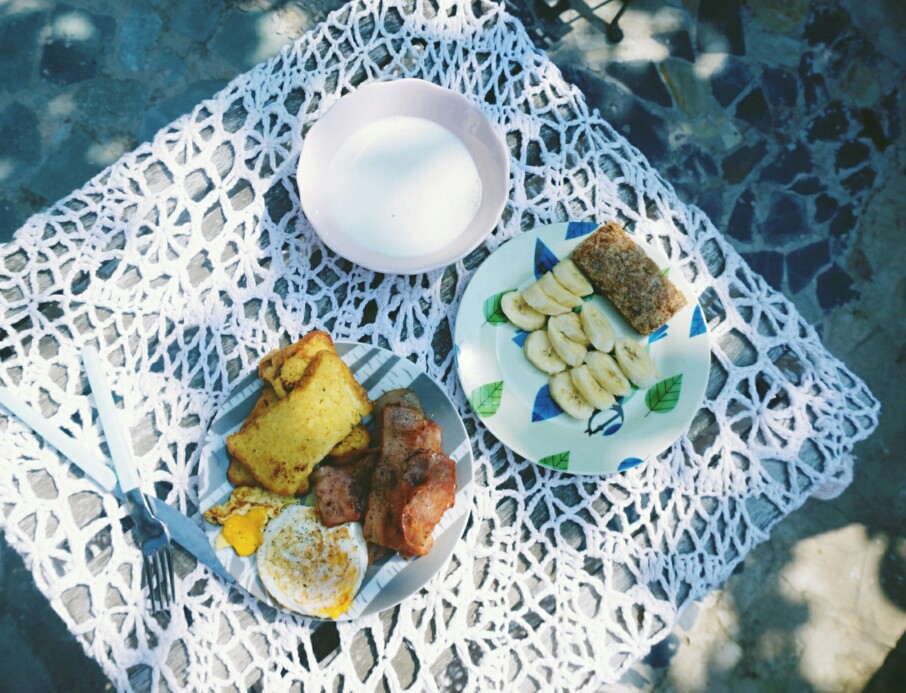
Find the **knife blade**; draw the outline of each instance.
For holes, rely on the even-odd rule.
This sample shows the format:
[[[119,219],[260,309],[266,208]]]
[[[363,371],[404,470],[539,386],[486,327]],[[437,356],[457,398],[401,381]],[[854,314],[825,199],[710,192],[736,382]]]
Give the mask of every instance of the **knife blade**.
[[[0,404],[33,430],[80,469],[104,490],[115,494],[119,500],[123,499],[113,470],[106,461],[92,453],[46,419],[37,410],[21,401],[7,388],[0,386]],[[193,520],[158,498],[149,496],[155,514],[167,527],[173,540],[228,583],[234,583],[235,579],[229,574],[217,557],[205,533]]]
[[[235,579],[225,568],[218,558],[205,532],[187,516],[158,498],[150,497],[152,508],[157,517],[165,524],[170,532],[172,540],[194,556],[217,575],[229,583],[234,583]]]

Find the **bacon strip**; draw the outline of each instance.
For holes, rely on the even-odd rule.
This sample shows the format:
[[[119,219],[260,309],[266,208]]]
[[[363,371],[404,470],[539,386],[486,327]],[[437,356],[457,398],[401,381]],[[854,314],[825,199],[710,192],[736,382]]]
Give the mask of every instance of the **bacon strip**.
[[[367,540],[398,551],[405,558],[427,554],[433,545],[433,531],[444,511],[454,504],[456,490],[455,463],[441,452],[442,444],[441,429],[433,422],[426,419],[421,411],[405,406],[389,404],[383,409],[381,456],[374,470],[364,527],[365,536]]]
[[[354,452],[321,465],[311,475],[321,520],[329,528],[343,523],[362,520],[371,486],[371,478],[378,455],[376,448]]]

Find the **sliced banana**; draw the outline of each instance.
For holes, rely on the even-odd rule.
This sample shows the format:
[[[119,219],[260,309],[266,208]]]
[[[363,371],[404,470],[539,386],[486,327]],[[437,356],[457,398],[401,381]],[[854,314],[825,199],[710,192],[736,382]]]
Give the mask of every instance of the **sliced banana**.
[[[537,281],[522,291],[522,296],[524,300],[530,307],[543,314],[553,316],[571,311],[570,307],[561,304],[556,301],[542,289]]]
[[[546,272],[537,282],[543,291],[550,296],[557,302],[572,308],[580,306],[582,302],[581,298],[567,289],[563,284],[561,284],[551,272]]]
[[[555,351],[564,362],[570,366],[576,366],[580,364],[584,361],[587,351],[584,345],[570,339],[557,325],[553,325],[549,322],[547,330],[549,340]]]
[[[588,366],[584,364],[573,368],[569,372],[570,376],[574,385],[585,400],[595,408],[602,410],[609,408],[615,401],[614,396],[597,382],[593,376]]]
[[[501,308],[504,314],[516,327],[526,331],[540,330],[546,325],[547,317],[527,304],[522,296],[521,292],[515,291],[505,294],[501,299]]]
[[[557,355],[550,342],[546,330],[538,330],[530,333],[525,340],[523,348],[527,359],[535,366],[546,373],[552,374],[564,371],[568,365]]]
[[[555,329],[561,331],[567,338],[584,346],[588,345],[591,343],[584,329],[579,315],[574,312],[570,312],[550,318],[549,324],[555,325]]]
[[[569,373],[561,372],[551,376],[549,383],[549,388],[552,399],[568,415],[577,419],[586,419],[594,413],[594,407],[588,402],[584,398],[576,388]]]
[[[599,384],[615,396],[627,396],[631,391],[630,383],[623,374],[615,360],[608,354],[598,351],[592,351],[587,354],[586,363],[592,375]]]
[[[561,261],[554,266],[552,271],[557,280],[570,291],[579,296],[585,296],[593,293],[593,287],[583,274],[571,259],[566,259]]]
[[[606,353],[611,351],[614,347],[616,336],[609,321],[598,306],[590,302],[584,302],[579,314],[581,327],[592,345],[598,350]]]
[[[644,388],[654,384],[657,380],[658,374],[655,362],[643,345],[629,338],[622,338],[616,341],[615,351],[616,361],[623,372],[638,388]]]

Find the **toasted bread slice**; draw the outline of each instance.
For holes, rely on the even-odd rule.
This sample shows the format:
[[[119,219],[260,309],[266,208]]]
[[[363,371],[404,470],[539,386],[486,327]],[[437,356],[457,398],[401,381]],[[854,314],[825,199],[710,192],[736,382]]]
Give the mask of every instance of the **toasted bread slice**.
[[[231,457],[227,472],[227,477],[231,484],[237,487],[260,487],[253,474],[238,460]],[[241,429],[242,430],[249,426],[252,421],[266,411],[270,406],[279,401],[275,391],[269,384],[265,383],[264,388],[260,396]],[[307,480],[297,491],[297,496],[308,492],[308,485]],[[340,442],[334,449],[343,446],[348,438],[357,433],[358,425],[345,440]]]
[[[227,472],[227,477],[231,484],[236,487],[261,487],[257,480],[248,468],[238,460],[231,457],[229,466]],[[307,479],[296,489],[296,495],[301,496],[309,492],[309,483]]]
[[[228,452],[250,471],[260,485],[277,494],[287,496],[295,494],[306,483],[313,468],[338,443],[343,440],[373,407],[365,391],[354,378],[348,367],[333,350],[323,350],[316,354],[295,387],[245,428],[227,437]]]
[[[277,352],[270,352],[259,365],[259,376],[273,387],[278,397],[282,398],[300,381],[308,365],[317,353],[326,350],[334,350],[333,342],[328,334],[320,330],[314,330],[303,337],[297,342]]]
[[[327,333],[321,330],[312,330],[298,341],[282,348],[267,352],[258,364],[258,377],[273,387],[277,381],[283,364],[297,356],[290,368],[296,376],[293,382],[297,382],[304,372],[305,368],[318,352],[327,349],[333,349],[333,341]],[[286,397],[286,389],[278,386],[277,391],[279,397]]]
[[[227,472],[227,478],[234,487],[255,487],[259,486],[254,476],[244,465],[234,458],[230,458],[230,462]],[[270,384],[266,383],[262,392],[241,428],[242,431],[249,426],[252,421],[263,413],[279,399]]]
[[[243,425],[243,429],[247,426],[256,418],[265,412],[279,399],[271,384],[265,383],[264,387],[258,399]]]
[[[275,375],[276,369],[274,365],[274,359],[284,350],[279,348],[267,353],[260,361],[258,367],[258,372],[259,378],[263,380],[269,384]]]
[[[227,477],[230,483],[236,487],[258,487],[259,485],[254,476],[243,464],[236,459],[231,457],[227,472]]]
[[[371,437],[367,429],[359,423],[346,437],[330,450],[327,456],[331,458],[342,457],[350,453],[367,449],[371,441]]]

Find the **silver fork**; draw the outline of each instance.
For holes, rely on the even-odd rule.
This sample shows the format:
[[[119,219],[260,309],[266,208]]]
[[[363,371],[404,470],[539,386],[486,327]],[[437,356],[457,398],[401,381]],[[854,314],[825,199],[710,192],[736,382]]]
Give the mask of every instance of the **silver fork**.
[[[152,512],[145,496],[140,489],[140,478],[124,428],[117,420],[117,414],[97,351],[92,347],[83,347],[82,359],[114,465],[120,487],[128,503],[134,524],[134,535],[141,548],[143,560],[143,574],[151,596],[151,611],[155,612],[166,609],[175,599],[175,585],[170,538],[167,528]]]

